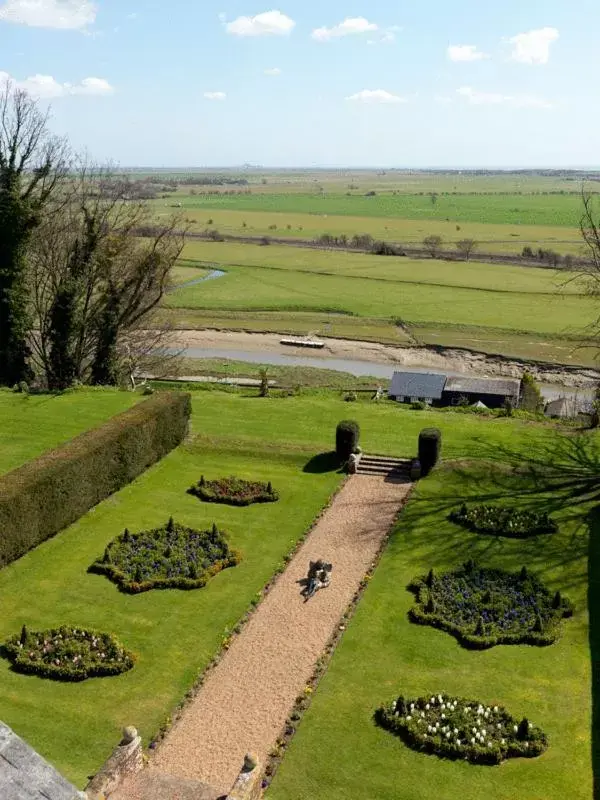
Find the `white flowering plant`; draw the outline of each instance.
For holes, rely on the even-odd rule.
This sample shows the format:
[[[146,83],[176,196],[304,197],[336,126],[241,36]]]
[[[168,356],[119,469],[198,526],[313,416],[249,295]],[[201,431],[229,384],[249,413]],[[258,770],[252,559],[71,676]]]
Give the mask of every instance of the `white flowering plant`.
[[[445,758],[466,760],[472,763],[487,765],[496,765],[509,758],[540,756],[548,747],[546,734],[524,717],[519,723],[501,706],[492,704],[487,706],[478,701],[442,694],[435,694],[414,699],[405,699],[402,695],[388,705],[379,707],[374,715],[377,724],[401,738],[412,749]]]
[[[2,654],[10,660],[15,671],[56,680],[78,682],[93,677],[114,676],[129,670],[134,666],[135,656],[125,649],[111,634],[98,632],[82,627],[72,627],[64,626],[43,631],[29,631],[24,624],[20,633],[7,640],[2,647]]]

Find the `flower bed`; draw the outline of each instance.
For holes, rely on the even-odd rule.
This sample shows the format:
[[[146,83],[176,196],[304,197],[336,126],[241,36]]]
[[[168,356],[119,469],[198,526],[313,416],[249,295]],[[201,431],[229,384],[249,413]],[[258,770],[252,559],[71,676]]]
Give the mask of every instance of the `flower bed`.
[[[223,569],[237,565],[241,559],[239,553],[230,549],[222,532],[214,524],[211,530],[199,531],[176,524],[172,518],[164,527],[131,535],[127,529],[107,546],[102,558],[92,564],[88,571],[108,576],[124,592],[139,593],[155,588],[162,589],[172,588],[191,589],[203,587],[209,579]]]
[[[375,719],[380,726],[402,738],[405,743],[413,749],[445,758],[467,760],[475,764],[496,765],[509,758],[540,756],[547,748],[547,737],[539,728],[535,727],[525,718],[518,723],[502,706],[484,706],[481,702],[441,695],[406,700],[402,696],[389,705],[380,707],[376,712]]]
[[[523,568],[520,573],[509,573],[495,569],[479,568],[471,561],[458,570],[437,576],[432,569],[428,575],[412,582],[408,588],[416,593],[418,603],[408,612],[412,621],[433,626],[451,633],[465,646],[478,649],[488,648],[500,644],[515,644],[550,645],[559,637],[561,620],[573,614],[572,604],[558,592],[552,594],[538,579]]]
[[[134,664],[134,656],[129,652],[110,634],[97,632],[84,628],[61,627],[44,631],[28,631],[25,625],[20,634],[10,638],[3,646],[3,653],[12,663],[16,671],[62,681],[82,681],[88,678],[117,675],[131,669]]]
[[[199,482],[187,491],[205,502],[221,503],[238,506],[247,506],[254,503],[276,502],[279,498],[278,494],[273,488],[270,482],[266,483],[248,481],[234,477],[224,478],[208,481],[202,476]]]
[[[558,525],[545,513],[539,513],[507,507],[482,505],[469,508],[464,504],[459,508],[450,513],[449,518],[452,521],[478,533],[492,534],[515,538],[526,538],[543,534],[552,534],[558,532]]]

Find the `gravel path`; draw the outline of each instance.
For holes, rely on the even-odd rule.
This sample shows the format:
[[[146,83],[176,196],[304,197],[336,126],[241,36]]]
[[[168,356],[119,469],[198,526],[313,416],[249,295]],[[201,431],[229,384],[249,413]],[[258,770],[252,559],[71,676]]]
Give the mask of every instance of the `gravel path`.
[[[247,752],[255,753],[262,763],[277,738],[295,699],[311,676],[315,664],[378,551],[411,485],[391,482],[379,477],[353,476],[347,482],[289,565],[219,664],[210,674],[196,698],[188,705],[151,760],[149,770],[184,778],[202,780],[226,794],[234,782]],[[302,587],[297,582],[306,576],[309,562],[319,558],[332,562],[333,568],[331,584],[306,603],[300,593]],[[131,784],[119,793],[120,798],[142,797]]]

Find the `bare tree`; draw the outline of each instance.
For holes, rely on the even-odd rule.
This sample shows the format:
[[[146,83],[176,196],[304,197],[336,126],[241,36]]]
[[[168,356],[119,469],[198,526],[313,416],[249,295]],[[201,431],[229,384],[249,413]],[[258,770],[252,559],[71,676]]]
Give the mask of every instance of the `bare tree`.
[[[54,201],[60,202],[60,188],[68,167],[68,153],[65,141],[50,135],[47,116],[29,95],[8,82],[0,90],[0,384],[11,384],[30,379],[32,375],[29,363],[30,350],[28,341],[32,323],[29,311],[27,276],[27,249],[33,233]]]
[[[31,254],[31,283],[39,334],[34,340],[35,354],[51,388],[64,388],[76,380],[101,384],[116,384],[130,368],[133,353],[136,365],[158,334],[144,335],[139,332],[148,326],[149,315],[159,304],[168,286],[170,270],[183,249],[185,234],[180,218],[174,217],[160,225],[155,224],[147,203],[142,200],[131,201],[124,197],[122,180],[114,180],[110,191],[112,173],[84,165],[72,180],[68,200],[61,212],[38,231]]]
[[[580,222],[580,231],[588,252],[588,260],[582,264],[583,272],[587,280],[589,294],[600,296],[600,220],[596,219],[596,211],[593,197],[590,193],[582,190],[583,213]]]
[[[460,240],[455,243],[456,248],[460,255],[462,255],[467,261],[476,249],[478,244],[475,240],[466,238]]]
[[[440,251],[443,243],[442,237],[437,235],[431,235],[426,237],[423,241],[423,245],[432,258],[436,258]]]

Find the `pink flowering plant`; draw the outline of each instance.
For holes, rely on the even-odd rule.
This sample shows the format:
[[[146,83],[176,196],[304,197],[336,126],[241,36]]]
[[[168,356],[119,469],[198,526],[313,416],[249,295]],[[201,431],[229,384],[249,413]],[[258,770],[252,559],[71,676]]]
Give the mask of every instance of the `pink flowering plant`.
[[[201,531],[178,525],[171,517],[166,525],[160,528],[131,534],[127,529],[107,546],[103,555],[89,567],[89,572],[105,575],[126,593],[139,593],[154,589],[194,589],[203,587],[212,576],[225,569],[237,565],[241,559],[240,554],[230,548],[224,533],[214,523],[211,529]]]
[[[475,764],[496,765],[509,758],[522,757],[532,758],[540,755],[548,748],[547,736],[525,717],[518,723],[503,706],[493,705],[486,706],[479,701],[441,694],[407,700],[402,695],[388,705],[379,707],[374,716],[378,725],[398,736],[412,749],[444,758],[465,760]]]
[[[273,488],[270,481],[266,483],[249,481],[235,477],[222,478],[214,480],[207,480],[202,475],[200,481],[189,489],[188,493],[198,497],[201,501],[227,504],[237,506],[247,506],[254,503],[276,502],[280,496]]]
[[[7,640],[2,647],[3,655],[11,661],[15,671],[56,680],[79,682],[92,677],[114,676],[132,669],[134,665],[134,656],[121,645],[111,634],[94,631],[88,628],[64,626],[43,631],[29,631],[24,624],[21,633]]]

